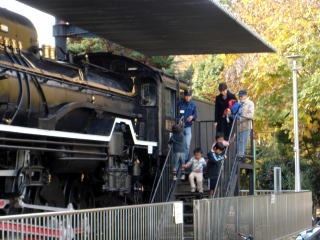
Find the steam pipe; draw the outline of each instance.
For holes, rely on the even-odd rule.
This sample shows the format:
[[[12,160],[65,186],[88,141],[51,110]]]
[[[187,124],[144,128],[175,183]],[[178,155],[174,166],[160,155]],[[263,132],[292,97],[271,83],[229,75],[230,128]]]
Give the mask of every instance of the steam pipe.
[[[5,118],[4,116],[3,121],[3,122],[7,124],[11,124],[15,119],[17,115],[20,110],[23,98],[23,91],[22,80],[19,72],[17,71],[16,70],[18,80],[19,88],[19,93],[17,101],[17,104],[13,115],[11,116],[13,117]],[[6,53],[13,63],[17,63],[16,62],[9,52],[7,51],[7,47],[6,49]]]

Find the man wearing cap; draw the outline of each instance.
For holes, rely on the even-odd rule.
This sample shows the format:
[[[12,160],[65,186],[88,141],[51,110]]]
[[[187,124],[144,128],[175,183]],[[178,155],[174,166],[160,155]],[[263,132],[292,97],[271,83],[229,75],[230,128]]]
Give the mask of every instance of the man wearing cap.
[[[192,127],[192,121],[196,120],[197,116],[197,110],[196,105],[192,100],[192,91],[190,90],[185,90],[184,93],[184,99],[180,102],[178,106],[180,114],[180,118],[183,120],[184,124],[184,133],[187,147],[186,154],[186,160],[189,160],[189,155],[190,147],[192,136],[191,125]]]
[[[249,137],[253,126],[252,125],[252,121],[254,114],[254,103],[248,98],[246,90],[241,90],[238,95],[242,106],[241,107],[242,113],[240,116],[240,120],[238,123],[238,140],[237,144],[238,150],[238,155],[241,159],[245,156],[245,152]]]

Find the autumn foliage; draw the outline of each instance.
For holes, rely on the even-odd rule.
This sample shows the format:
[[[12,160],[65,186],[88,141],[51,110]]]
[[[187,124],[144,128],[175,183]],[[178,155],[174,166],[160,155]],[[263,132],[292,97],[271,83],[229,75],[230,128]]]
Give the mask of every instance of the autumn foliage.
[[[319,187],[320,167],[319,157],[320,147],[320,66],[320,1],[316,0],[235,0],[229,2],[230,10],[240,19],[252,28],[276,49],[276,53],[225,55],[211,55],[192,63],[194,65],[193,86],[198,96],[211,101],[217,92],[217,84],[222,81],[227,82],[232,91],[236,92],[241,89],[247,89],[251,98],[256,103],[255,127],[256,137],[263,151],[257,153],[261,164],[269,160],[285,163],[292,168],[293,150],[292,140],[293,134],[292,93],[292,72],[290,64],[285,56],[294,55],[302,55],[298,80],[300,145],[302,160],[302,168],[306,168],[305,174],[303,187],[307,188],[311,187],[315,189]],[[288,187],[292,187],[292,183],[288,183]]]

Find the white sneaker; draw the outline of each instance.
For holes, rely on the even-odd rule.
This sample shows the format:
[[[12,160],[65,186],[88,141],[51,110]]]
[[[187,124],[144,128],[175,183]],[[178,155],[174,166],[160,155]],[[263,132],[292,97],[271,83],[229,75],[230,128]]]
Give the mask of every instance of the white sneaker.
[[[185,176],[186,175],[182,174],[180,179],[183,180],[185,180]]]
[[[177,177],[175,176],[173,176],[173,181],[176,181],[177,179]]]

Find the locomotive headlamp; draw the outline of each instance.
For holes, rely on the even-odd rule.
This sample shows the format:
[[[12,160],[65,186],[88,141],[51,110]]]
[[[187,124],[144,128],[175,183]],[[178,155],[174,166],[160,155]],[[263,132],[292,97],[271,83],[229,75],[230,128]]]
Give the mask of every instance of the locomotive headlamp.
[[[0,30],[3,32],[8,32],[9,31],[9,27],[8,26],[4,24],[0,24]]]
[[[128,71],[135,71],[139,69],[136,67],[128,67]]]

